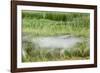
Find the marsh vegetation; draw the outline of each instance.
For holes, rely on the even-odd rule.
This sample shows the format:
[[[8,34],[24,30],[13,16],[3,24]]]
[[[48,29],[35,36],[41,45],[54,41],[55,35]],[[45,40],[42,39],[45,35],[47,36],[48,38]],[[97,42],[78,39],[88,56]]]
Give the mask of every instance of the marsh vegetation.
[[[23,10],[22,13],[22,52],[23,50],[22,57],[22,61],[25,62],[32,62],[49,61],[53,61],[70,60],[78,60],[89,59],[89,49],[90,51],[89,44],[89,35],[90,31],[89,27],[90,21],[90,15],[87,13],[80,13],[64,12],[60,12],[42,11],[31,11]]]

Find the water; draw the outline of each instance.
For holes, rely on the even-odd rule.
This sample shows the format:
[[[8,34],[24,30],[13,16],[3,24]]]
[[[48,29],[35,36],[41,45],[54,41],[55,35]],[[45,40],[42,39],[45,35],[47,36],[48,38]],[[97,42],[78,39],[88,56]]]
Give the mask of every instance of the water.
[[[72,48],[74,46],[78,43],[81,43],[82,41],[82,39],[81,38],[68,35],[63,35],[65,36],[61,36],[47,37],[40,37],[33,39],[32,38],[32,43],[39,47],[40,48],[44,48],[49,49],[53,48],[54,49],[60,49],[58,48],[67,49]]]
[[[79,43],[82,43],[83,41],[83,39],[82,38],[69,35],[63,35],[61,36],[54,36],[50,37],[52,36],[48,37],[39,37],[33,38],[29,36],[24,36],[23,39],[23,44],[22,42],[23,45],[22,47],[23,49],[22,53],[24,57],[25,55],[25,50],[24,50],[26,46],[27,48],[27,43],[28,45],[31,44],[32,44],[31,48],[32,46],[32,49],[48,49],[48,52],[56,51],[54,50],[57,49],[59,50],[60,48],[60,52],[62,52],[63,54],[64,50],[68,50],[69,51],[75,48],[72,48]]]

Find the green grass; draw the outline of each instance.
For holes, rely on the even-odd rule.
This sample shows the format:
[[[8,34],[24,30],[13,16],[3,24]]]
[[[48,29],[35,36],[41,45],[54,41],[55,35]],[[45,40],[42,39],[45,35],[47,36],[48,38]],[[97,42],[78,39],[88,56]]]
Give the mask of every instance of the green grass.
[[[81,26],[85,25],[80,22],[80,27],[78,21],[67,22],[66,20],[66,22],[58,21],[54,21],[46,19],[37,19],[39,20],[35,19],[30,19],[32,20],[28,19],[23,19],[23,26],[24,24],[23,28],[23,32],[25,32],[33,34],[35,36],[47,36],[58,35],[70,33],[71,34],[79,36],[85,36],[83,37],[87,36],[85,37],[90,36],[87,34],[89,34],[88,30],[89,32],[89,29]],[[85,32],[87,33],[84,33]]]
[[[87,13],[71,13],[65,12],[67,13],[63,12],[55,12],[39,11],[24,11],[26,10],[22,11],[22,33],[28,35],[32,36],[30,37],[48,36],[66,35],[68,34],[79,37],[82,37],[86,39],[89,38],[89,23],[90,25],[89,16],[91,16]],[[76,44],[78,45],[72,48],[75,48],[76,50],[67,51],[65,50],[62,54],[60,51],[60,47],[59,50],[55,50],[51,52],[47,52],[49,51],[45,49],[39,50],[41,49],[35,48],[33,51],[32,44],[30,43],[28,43],[27,47],[24,48],[25,52],[26,52],[26,56],[23,56],[22,61],[25,62],[31,62],[35,61],[33,62],[42,61],[54,61],[61,60],[82,59],[89,59],[89,47],[87,46],[87,42],[83,42],[83,43]]]
[[[82,42],[84,43],[81,43],[74,47],[74,50],[71,50],[67,51],[69,50],[64,50],[62,53],[61,48],[52,50],[53,51],[47,51],[49,50],[45,48],[43,49],[34,48],[36,49],[32,50],[32,48],[30,46],[29,44],[25,49],[27,53],[26,52],[26,56],[23,56],[23,57],[22,61],[25,62],[31,62],[35,61],[33,62],[46,61],[56,61],[71,60],[78,60],[82,59],[80,60],[89,59],[89,49],[86,44],[86,42]]]

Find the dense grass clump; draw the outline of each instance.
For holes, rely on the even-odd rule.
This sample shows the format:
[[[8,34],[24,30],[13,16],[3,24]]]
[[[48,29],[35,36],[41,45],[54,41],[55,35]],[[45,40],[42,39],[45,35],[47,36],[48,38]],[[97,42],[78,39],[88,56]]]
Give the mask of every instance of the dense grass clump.
[[[89,28],[90,20],[89,22],[90,18],[90,15],[87,13],[80,13],[64,12],[60,12],[44,11],[27,11],[23,10],[22,13],[22,33],[26,35],[21,36],[23,37],[26,36],[30,36],[34,38],[37,37],[43,37],[52,36],[65,35],[69,34],[74,36],[77,37],[81,37],[85,39],[85,40],[88,39],[89,41],[90,26]],[[89,59],[89,45],[87,45],[88,42],[86,41],[82,41],[84,42],[80,43],[73,47],[75,49],[73,50],[69,50],[71,51],[64,50],[62,54],[60,48],[59,49],[59,50],[54,49],[52,52],[48,51],[48,49],[40,49],[35,47],[34,49],[33,47],[34,45],[27,43],[28,44],[25,48],[24,46],[25,56],[22,57],[22,61],[25,62],[31,62],[35,61],[33,62],[42,61],[51,61],[64,60],[68,60]]]

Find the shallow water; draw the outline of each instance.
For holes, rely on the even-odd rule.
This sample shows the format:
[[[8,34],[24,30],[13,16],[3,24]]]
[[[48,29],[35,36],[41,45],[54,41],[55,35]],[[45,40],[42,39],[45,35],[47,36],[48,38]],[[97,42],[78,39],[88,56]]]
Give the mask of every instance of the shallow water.
[[[34,38],[36,37],[33,38],[29,36],[24,36],[23,38],[22,49],[23,47],[22,51],[23,49],[22,53],[24,57],[25,55],[25,51],[26,53],[25,48],[29,47],[27,46],[31,47],[33,50],[38,49],[46,49],[46,51],[50,52],[54,51],[52,52],[56,51],[54,52],[60,51],[60,54],[62,52],[63,54],[64,50],[71,51],[69,50],[74,50],[74,48],[72,48],[78,44],[78,43],[82,43],[83,42],[83,38],[79,37],[77,37],[70,35],[64,35],[62,36],[57,36],[43,37],[38,37]],[[28,45],[31,44],[31,46]]]
[[[34,39],[32,39],[32,44],[35,44],[36,47],[49,49],[53,48],[58,49],[56,48],[60,49],[58,48],[66,49],[71,48],[77,44],[77,43],[81,43],[82,42],[82,38],[78,37],[71,36],[69,35],[63,35],[65,36],[60,36],[46,37],[38,37]]]

